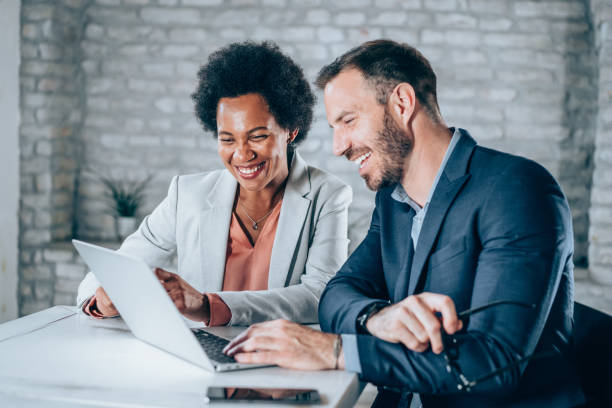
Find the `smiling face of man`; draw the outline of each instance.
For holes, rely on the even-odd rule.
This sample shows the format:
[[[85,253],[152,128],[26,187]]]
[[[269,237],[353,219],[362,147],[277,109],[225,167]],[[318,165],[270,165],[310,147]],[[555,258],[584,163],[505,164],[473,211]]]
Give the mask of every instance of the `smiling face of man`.
[[[401,179],[405,162],[412,149],[413,143],[412,135],[400,127],[392,116],[387,106],[379,103],[377,99],[376,91],[357,69],[348,69],[341,72],[326,85],[324,91],[324,98],[328,121],[333,130],[333,150],[336,155],[342,155],[359,165],[359,173],[370,189],[376,191],[387,186],[398,183]]]

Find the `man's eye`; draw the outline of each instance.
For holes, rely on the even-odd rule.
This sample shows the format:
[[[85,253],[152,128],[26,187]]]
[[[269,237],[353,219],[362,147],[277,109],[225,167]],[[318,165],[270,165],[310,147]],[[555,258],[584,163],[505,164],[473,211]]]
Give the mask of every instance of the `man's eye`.
[[[255,140],[263,140],[267,138],[269,136],[266,134],[262,134],[264,135],[258,135],[252,136],[252,139]]]
[[[351,117],[352,118],[345,119],[344,122],[345,124],[349,124],[354,121],[355,118]]]
[[[230,139],[219,139],[220,142],[226,144],[230,143],[234,140]]]

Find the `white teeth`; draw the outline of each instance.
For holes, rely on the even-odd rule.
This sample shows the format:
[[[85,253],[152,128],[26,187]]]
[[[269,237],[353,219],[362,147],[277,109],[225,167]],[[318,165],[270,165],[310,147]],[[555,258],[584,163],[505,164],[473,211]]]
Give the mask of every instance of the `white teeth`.
[[[263,168],[264,162],[263,162],[258,165],[253,167],[238,167],[239,172],[243,174],[250,174],[254,173],[262,168]]]
[[[368,158],[371,156],[371,152],[367,152],[356,159],[353,161],[360,166],[358,167],[361,168],[363,167],[363,162]]]

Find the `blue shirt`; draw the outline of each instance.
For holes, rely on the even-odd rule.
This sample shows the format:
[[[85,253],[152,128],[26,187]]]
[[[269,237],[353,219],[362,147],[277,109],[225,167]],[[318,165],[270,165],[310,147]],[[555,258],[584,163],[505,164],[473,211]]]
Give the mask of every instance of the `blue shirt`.
[[[415,251],[424,219],[432,197],[449,158],[458,142],[462,134],[456,129],[451,128],[453,135],[439,168],[431,188],[425,205],[421,207],[413,200],[408,196],[399,182],[390,196],[395,200],[410,205],[415,211],[412,224],[411,237]],[[342,334],[342,340],[346,370],[354,372],[361,373],[361,365],[359,359],[356,337],[352,334]]]

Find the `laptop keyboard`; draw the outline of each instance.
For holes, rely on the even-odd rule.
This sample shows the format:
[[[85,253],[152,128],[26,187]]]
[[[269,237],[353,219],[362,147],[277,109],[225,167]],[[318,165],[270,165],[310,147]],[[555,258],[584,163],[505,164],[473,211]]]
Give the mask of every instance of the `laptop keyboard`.
[[[223,354],[222,350],[229,342],[228,340],[205,331],[200,329],[201,330],[193,330],[194,334],[210,359],[220,363],[235,363],[236,361],[234,358]]]

